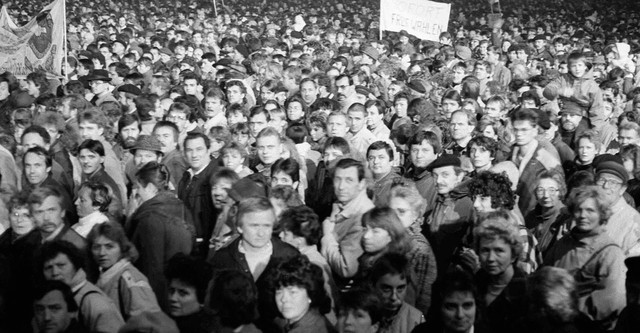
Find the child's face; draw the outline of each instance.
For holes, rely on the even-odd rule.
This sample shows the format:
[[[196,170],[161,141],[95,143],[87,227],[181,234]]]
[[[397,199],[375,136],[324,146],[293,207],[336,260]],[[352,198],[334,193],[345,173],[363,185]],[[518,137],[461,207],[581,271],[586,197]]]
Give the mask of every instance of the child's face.
[[[245,146],[248,144],[249,138],[249,134],[237,133],[232,135],[233,139],[238,143]]]
[[[587,67],[584,61],[579,60],[577,61],[573,61],[570,63],[569,70],[572,75],[576,77],[581,77],[586,73]]]
[[[245,159],[242,157],[241,153],[236,150],[227,150],[222,156],[223,164],[224,166],[233,170],[237,170],[244,162]]]
[[[318,142],[319,141],[326,136],[326,134],[325,130],[321,127],[312,125],[311,127],[310,134],[311,137],[314,142]]]

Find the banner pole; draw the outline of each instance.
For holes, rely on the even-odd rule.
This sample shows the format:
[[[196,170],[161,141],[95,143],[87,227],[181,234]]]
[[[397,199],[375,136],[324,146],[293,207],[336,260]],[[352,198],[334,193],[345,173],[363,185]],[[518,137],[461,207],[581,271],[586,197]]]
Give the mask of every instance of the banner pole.
[[[217,7],[216,0],[213,0],[214,12],[216,17],[218,16],[217,9]]]
[[[66,11],[66,0],[62,0],[63,2],[63,13],[64,35],[64,40],[63,42],[64,46],[63,51],[64,49],[64,65],[65,77],[66,81],[65,84],[68,83],[69,79],[68,66],[68,55],[67,36],[67,32]]]

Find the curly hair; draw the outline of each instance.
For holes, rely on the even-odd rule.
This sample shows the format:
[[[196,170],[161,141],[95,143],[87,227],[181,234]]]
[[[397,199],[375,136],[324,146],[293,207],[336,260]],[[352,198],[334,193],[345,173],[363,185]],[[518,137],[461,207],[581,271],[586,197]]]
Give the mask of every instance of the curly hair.
[[[322,269],[318,266],[310,262],[306,256],[300,254],[283,261],[279,262],[269,278],[274,291],[278,289],[293,286],[299,287],[305,289],[311,302],[310,307],[317,309],[323,314],[329,313],[331,306],[331,300],[324,288],[324,281]]]
[[[107,212],[112,199],[109,190],[109,188],[102,183],[98,182],[86,182],[82,184],[78,190],[78,194],[83,189],[87,189],[89,192],[89,197],[91,200],[93,207],[98,207],[99,212]]]
[[[471,148],[475,143],[478,147],[482,147],[489,151],[491,157],[495,158],[499,148],[497,141],[491,138],[480,135],[472,138],[468,143],[467,147]],[[471,149],[468,149],[467,155],[470,157],[471,153]]]
[[[280,218],[279,223],[282,230],[290,231],[295,236],[304,238],[308,245],[317,245],[321,237],[321,226],[318,220],[317,214],[309,207],[302,205],[303,206],[293,207],[285,211]]]
[[[515,195],[512,189],[512,183],[509,178],[502,174],[495,173],[488,171],[478,173],[469,184],[469,191],[472,197],[486,196],[491,197],[491,207],[497,209],[501,209],[512,210],[515,205]]]
[[[209,264],[201,260],[182,253],[178,253],[169,259],[165,271],[165,276],[167,279],[168,283],[174,279],[178,280],[192,287],[196,290],[196,295],[199,303],[203,303],[204,301],[208,285],[212,275],[212,270]]]
[[[583,202],[588,199],[594,199],[600,216],[600,224],[605,224],[612,213],[609,206],[609,202],[602,188],[596,185],[589,185],[585,186],[581,186],[573,189],[567,199],[566,205],[571,213],[578,209]]]
[[[523,250],[523,243],[516,224],[517,224],[507,212],[503,211],[497,211],[482,215],[478,224],[473,231],[474,247],[477,253],[479,253],[480,242],[484,239],[501,239],[507,243],[511,249],[511,256],[517,263]]]

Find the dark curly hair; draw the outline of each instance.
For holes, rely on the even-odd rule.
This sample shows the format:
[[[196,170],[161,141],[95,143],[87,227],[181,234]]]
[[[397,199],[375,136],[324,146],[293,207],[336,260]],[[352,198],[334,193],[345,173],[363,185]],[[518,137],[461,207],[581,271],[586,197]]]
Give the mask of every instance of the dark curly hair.
[[[316,245],[320,239],[321,235],[321,226],[318,220],[318,215],[310,208],[306,206],[299,206],[297,207],[293,207],[285,211],[280,218],[279,223],[283,231],[289,231],[295,236],[304,238],[308,245]]]
[[[289,259],[279,262],[277,266],[270,277],[271,284],[274,291],[280,288],[295,286],[305,289],[311,301],[310,307],[318,309],[322,315],[329,312],[331,308],[331,301],[324,287],[323,270],[317,265],[311,263],[307,257],[303,255],[298,255]]]
[[[212,270],[208,263],[182,253],[178,253],[171,258],[168,262],[165,271],[165,275],[169,283],[172,279],[176,279],[190,286],[194,287],[199,302],[203,303],[204,301],[208,285],[212,275]]]
[[[489,151],[491,157],[495,158],[498,150],[499,149],[497,141],[491,138],[480,135],[473,138],[468,142],[467,147],[469,147],[467,155],[471,158],[471,148],[475,143],[478,147],[482,147]]]
[[[480,196],[491,196],[492,208],[502,208],[508,210],[512,210],[515,204],[515,196],[511,188],[512,184],[510,180],[504,175],[485,171],[477,174],[469,184],[469,192],[473,198]]]

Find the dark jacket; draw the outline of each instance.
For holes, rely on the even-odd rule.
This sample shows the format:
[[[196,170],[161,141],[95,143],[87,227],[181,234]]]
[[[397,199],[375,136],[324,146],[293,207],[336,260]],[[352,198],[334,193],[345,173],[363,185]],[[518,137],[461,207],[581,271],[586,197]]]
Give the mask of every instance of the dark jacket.
[[[193,233],[187,223],[188,213],[183,203],[170,192],[160,192],[154,197],[146,201],[133,213],[126,226],[127,235],[139,251],[139,257],[135,264],[138,269],[149,279],[149,283],[156,295],[159,304],[165,311],[167,308],[167,283],[164,276],[164,269],[168,260],[178,253],[190,254],[193,246]]]
[[[213,268],[214,277],[211,281],[215,281],[216,274],[224,270],[237,270],[252,277],[259,292],[258,299],[258,309],[261,316],[255,324],[264,332],[270,332],[274,331],[274,319],[278,316],[279,312],[275,303],[275,291],[271,285],[270,277],[278,262],[285,260],[299,254],[298,250],[286,243],[276,238],[271,239],[273,251],[269,261],[262,274],[255,280],[252,275],[244,254],[239,251],[239,244],[242,238],[240,237],[219,250],[210,261]]]
[[[426,215],[434,208],[436,201],[437,196],[437,192],[435,188],[436,183],[431,173],[425,169],[417,168],[415,166],[411,165],[407,170],[404,175],[404,177],[415,182],[417,188],[420,194],[426,199],[427,204],[427,208]]]
[[[196,241],[195,254],[204,257],[208,251],[208,241],[210,238],[216,222],[216,213],[211,194],[210,178],[217,170],[217,165],[214,159],[200,173],[192,177],[188,171],[185,171],[179,183],[177,192],[180,199],[191,213],[195,229]]]
[[[525,314],[527,305],[525,300],[526,292],[526,276],[522,271],[516,268],[513,276],[511,280],[498,296],[488,305],[484,304],[484,296],[488,293],[487,289],[489,282],[489,276],[484,270],[480,270],[476,276],[476,281],[481,301],[478,308],[481,326],[488,328],[491,332],[498,333],[507,333],[515,325],[516,321]]]

